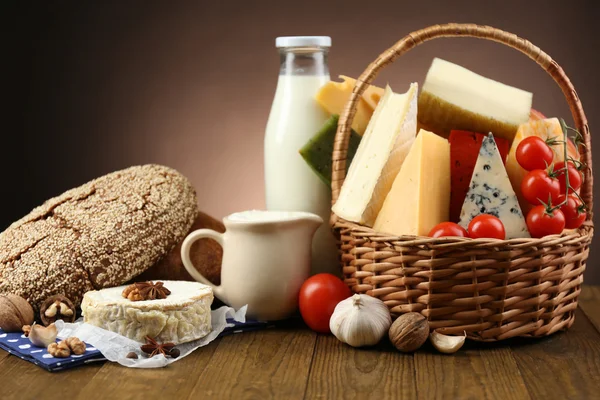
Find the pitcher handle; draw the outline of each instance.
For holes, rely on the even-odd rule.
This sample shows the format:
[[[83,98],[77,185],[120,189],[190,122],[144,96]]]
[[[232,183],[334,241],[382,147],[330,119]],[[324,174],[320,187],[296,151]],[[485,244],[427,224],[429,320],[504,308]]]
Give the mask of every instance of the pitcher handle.
[[[190,233],[185,239],[181,248],[181,256],[183,264],[189,274],[197,281],[209,286],[213,289],[214,294],[222,300],[223,290],[221,285],[215,285],[203,276],[194,266],[190,257],[190,253],[193,243],[202,238],[209,238],[214,240],[224,249],[224,239],[223,234],[210,229],[199,229]]]

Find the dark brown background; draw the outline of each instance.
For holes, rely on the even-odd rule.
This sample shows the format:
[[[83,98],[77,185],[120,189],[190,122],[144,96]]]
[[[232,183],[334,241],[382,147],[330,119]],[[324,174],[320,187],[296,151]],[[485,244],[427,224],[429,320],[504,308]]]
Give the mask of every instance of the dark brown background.
[[[0,162],[6,178],[1,193],[5,207],[0,216],[1,229],[49,197],[98,176],[131,165],[153,162],[172,166],[188,176],[196,186],[201,209],[217,217],[242,209],[264,207],[263,180],[263,134],[277,80],[278,58],[273,39],[279,35],[331,35],[333,42],[330,58],[331,75],[357,76],[378,54],[410,31],[432,24],[447,22],[471,22],[493,25],[527,38],[554,57],[570,76],[587,111],[593,133],[600,104],[597,53],[600,48],[598,8],[595,1],[365,1],[349,0],[341,2],[309,1],[197,1],[41,2],[37,5],[4,7],[6,51],[2,57],[6,68],[3,95],[10,105],[5,110],[3,135],[5,155]],[[422,81],[433,56],[440,56],[495,79],[534,92],[534,107],[549,116],[563,116],[570,120],[567,107],[559,89],[532,61],[512,50],[472,39],[446,39],[428,43],[405,55],[375,81],[403,91],[412,80]],[[585,281],[600,283],[600,254],[593,251]],[[600,146],[595,146],[595,158],[600,161]]]

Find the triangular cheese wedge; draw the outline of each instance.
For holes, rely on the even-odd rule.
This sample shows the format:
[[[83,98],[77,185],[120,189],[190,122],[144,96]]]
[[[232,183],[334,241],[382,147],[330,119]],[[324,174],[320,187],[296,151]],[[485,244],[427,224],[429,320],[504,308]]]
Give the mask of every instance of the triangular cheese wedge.
[[[384,95],[381,99],[370,121],[358,148],[343,185],[338,199],[332,209],[337,215],[347,220],[360,223],[368,226],[372,226],[394,181],[415,139],[417,115],[417,97],[418,87],[417,83],[412,83],[407,93],[401,94],[392,93],[391,87],[387,86]]]
[[[490,214],[496,216],[503,222],[506,233],[506,239],[521,238],[526,238],[530,237],[523,214],[516,195],[513,189],[492,134],[491,133],[483,140],[470,184],[461,212],[459,224],[466,229],[473,218],[481,214]]]
[[[418,135],[399,172],[376,220],[374,227],[375,231],[399,235],[417,235],[426,236],[435,225],[448,220],[449,214],[450,188],[450,146],[449,141],[426,130],[420,130]]]

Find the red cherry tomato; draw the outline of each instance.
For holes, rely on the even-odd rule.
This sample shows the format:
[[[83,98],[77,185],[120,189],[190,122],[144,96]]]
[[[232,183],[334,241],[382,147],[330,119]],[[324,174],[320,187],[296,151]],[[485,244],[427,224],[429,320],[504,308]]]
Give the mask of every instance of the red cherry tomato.
[[[457,224],[452,222],[442,222],[434,227],[429,233],[429,237],[437,238],[438,237],[468,237],[468,233],[464,228]]]
[[[536,238],[540,238],[548,235],[559,234],[562,232],[565,227],[565,217],[563,213],[560,209],[554,210],[551,214],[546,211],[546,207],[543,205],[539,205],[530,210],[526,219],[528,229],[532,237]]]
[[[552,149],[548,146],[544,140],[536,136],[530,136],[521,141],[517,147],[515,156],[518,162],[525,170],[530,171],[537,169],[545,169],[552,164],[554,156]]]
[[[481,214],[471,220],[468,227],[469,237],[474,239],[481,238],[494,238],[504,240],[506,235],[504,226],[500,219],[492,215],[486,214]]]
[[[549,176],[547,171],[538,169],[529,172],[523,179],[521,186],[521,191],[525,199],[532,205],[540,205],[541,202],[548,202],[549,195],[552,203],[556,203],[556,200],[560,194],[560,184],[558,179]]]
[[[568,162],[567,165],[568,165],[569,183],[573,190],[577,190],[581,187],[582,181],[582,176],[580,172],[572,162]],[[564,169],[564,162],[560,162],[555,164],[554,169],[557,175],[558,180],[560,185],[560,191],[562,194],[566,193],[566,177]]]
[[[322,333],[330,333],[329,322],[330,318],[337,304],[341,301],[351,296],[351,292],[348,286],[344,282],[334,275],[326,273],[321,273],[308,278],[301,287],[299,295],[299,309],[304,321],[312,330]]]
[[[586,218],[586,213],[581,207],[583,203],[577,197],[573,195],[569,195],[567,202],[559,209],[563,212],[565,219],[565,229],[576,229],[580,227]],[[561,204],[565,199],[565,195],[561,194],[557,200],[557,204]]]

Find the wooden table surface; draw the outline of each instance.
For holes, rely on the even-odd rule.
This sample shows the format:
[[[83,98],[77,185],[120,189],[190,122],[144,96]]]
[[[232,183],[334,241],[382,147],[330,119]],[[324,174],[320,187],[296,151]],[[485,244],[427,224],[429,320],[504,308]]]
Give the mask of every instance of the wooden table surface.
[[[244,333],[223,337],[166,368],[148,370],[130,369],[108,362],[52,373],[0,350],[0,399],[144,399],[193,399],[197,398],[236,399],[300,399],[307,398],[336,399],[341,398],[364,399],[406,398],[491,399],[600,399],[600,287],[585,286],[581,295],[575,323],[570,330],[537,340],[520,339],[491,344],[468,343],[455,355],[440,355],[428,343],[415,354],[400,354],[387,343],[373,349],[354,349],[340,342],[332,336],[319,335],[301,326]]]

